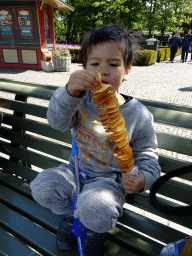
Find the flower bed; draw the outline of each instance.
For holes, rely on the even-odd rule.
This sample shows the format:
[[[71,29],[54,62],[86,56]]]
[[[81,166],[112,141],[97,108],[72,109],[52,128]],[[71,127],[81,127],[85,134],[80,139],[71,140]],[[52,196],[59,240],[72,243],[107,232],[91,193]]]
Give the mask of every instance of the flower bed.
[[[69,57],[70,55],[71,59],[71,62],[76,63],[81,63],[82,61],[80,56],[80,52],[81,46],[77,44],[74,45],[70,44],[60,44],[56,43],[54,47],[54,56],[61,57]]]

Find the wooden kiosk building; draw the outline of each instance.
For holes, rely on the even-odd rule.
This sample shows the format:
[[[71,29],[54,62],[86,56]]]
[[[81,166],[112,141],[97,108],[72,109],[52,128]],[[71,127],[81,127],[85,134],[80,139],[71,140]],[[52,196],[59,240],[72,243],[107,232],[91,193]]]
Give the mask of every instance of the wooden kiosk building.
[[[42,69],[42,61],[51,61],[52,51],[55,41],[53,19],[53,10],[56,9],[66,11],[73,11],[74,8],[65,3],[64,0],[0,0],[0,67],[15,68],[38,69]]]

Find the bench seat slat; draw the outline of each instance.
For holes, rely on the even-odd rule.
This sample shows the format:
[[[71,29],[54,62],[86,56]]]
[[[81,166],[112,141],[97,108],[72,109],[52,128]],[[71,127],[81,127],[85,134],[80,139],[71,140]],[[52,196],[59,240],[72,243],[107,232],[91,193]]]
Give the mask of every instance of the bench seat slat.
[[[171,242],[179,240],[187,236],[186,235],[186,234],[182,232],[176,230],[172,228],[157,222],[148,218],[144,216],[142,216],[134,212],[124,209],[124,211],[123,215],[119,220],[122,224],[140,232],[144,234],[160,241],[164,243],[171,243]]]
[[[13,190],[3,185],[0,185],[0,201],[1,203],[6,205],[10,208],[14,210],[38,224],[42,226],[46,227],[46,229],[55,234],[57,233],[57,229],[59,225],[60,219],[60,217],[56,215],[52,214],[50,210],[38,204],[29,198],[23,195],[16,192],[13,193]]]
[[[32,120],[15,117],[11,115],[6,114],[3,119],[3,123],[7,124],[8,125],[34,133],[36,133],[43,136],[57,140],[67,143],[71,144],[71,135],[70,131],[68,132],[64,132],[58,131],[52,128],[47,124],[40,123],[36,121],[32,121]]]
[[[33,256],[39,255],[28,247],[27,247],[23,244],[18,241],[12,236],[7,232],[0,228],[0,234],[1,242],[0,255],[8,256],[11,255],[23,255],[28,256],[35,255]]]
[[[143,237],[142,235],[140,236],[131,230],[128,231],[123,228],[117,224],[117,226],[112,230],[108,233],[108,239],[115,242],[116,243],[121,247],[129,248],[129,253],[124,255],[132,255],[131,252],[135,253],[140,256],[140,255],[145,256],[154,256],[159,255],[160,251],[162,250],[163,246],[157,242],[151,241],[149,238],[147,241],[146,237],[143,241]],[[117,251],[116,255],[120,255]]]
[[[145,211],[153,214],[166,219],[173,222],[178,223],[181,225],[186,227],[187,228],[192,229],[192,222],[189,223],[188,219],[184,216],[174,216],[163,213],[157,210],[151,203],[147,194],[147,192],[145,196],[145,194],[140,194],[130,195],[126,197],[126,203],[127,203]],[[179,206],[179,204],[177,204],[167,200],[168,199],[160,198],[158,196],[158,201],[163,204],[167,204],[170,206]]]
[[[162,185],[158,191],[158,193],[171,198],[177,200],[186,204],[191,204],[192,194],[192,186],[187,184],[182,183],[174,180],[169,180],[163,186]],[[179,194],[178,192],[179,190]]]
[[[13,211],[6,206],[2,204],[0,204],[0,217],[1,215],[0,223],[1,227],[2,227],[15,236],[20,240],[23,242],[36,249],[36,250],[44,255],[51,256],[55,255],[62,256],[60,255],[70,256],[75,255],[75,256],[79,255],[77,250],[69,252],[63,252],[57,249],[56,246],[55,239],[55,235],[54,235],[38,225],[19,214]]]
[[[31,181],[36,178],[37,172],[33,170],[32,170],[29,168],[18,163],[16,163],[2,157],[0,157],[0,168],[6,169],[9,172],[18,176],[23,177],[21,178],[28,180],[26,181]]]
[[[12,193],[16,192],[20,193],[28,198],[32,199],[31,192],[29,185],[29,182],[28,182],[13,175],[5,170],[1,170],[0,168],[0,183],[5,186],[9,188],[14,192]]]

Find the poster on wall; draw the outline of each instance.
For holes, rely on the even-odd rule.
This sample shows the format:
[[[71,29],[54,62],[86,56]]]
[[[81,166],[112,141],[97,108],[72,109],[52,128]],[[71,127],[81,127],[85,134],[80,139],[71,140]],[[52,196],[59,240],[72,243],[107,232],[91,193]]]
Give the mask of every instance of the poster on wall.
[[[21,9],[17,8],[17,20],[19,32],[19,38],[22,39],[33,39],[35,38],[34,35],[33,21],[32,16],[32,10],[30,9]]]
[[[50,38],[49,27],[49,19],[48,14],[45,10],[44,12],[44,17],[45,25],[46,39],[49,39]]]
[[[9,9],[1,9],[0,7],[0,38],[14,38],[13,22],[11,10]]]

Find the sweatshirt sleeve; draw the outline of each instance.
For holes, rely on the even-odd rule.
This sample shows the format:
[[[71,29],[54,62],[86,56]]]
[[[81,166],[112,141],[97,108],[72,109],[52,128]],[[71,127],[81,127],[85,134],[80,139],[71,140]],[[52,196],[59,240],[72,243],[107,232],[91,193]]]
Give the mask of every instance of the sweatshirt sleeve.
[[[49,123],[51,127],[64,132],[70,130],[76,122],[77,120],[77,112],[80,105],[84,97],[80,98],[77,98],[70,95],[67,91],[66,86],[65,87],[61,87],[56,90],[53,95],[49,103],[49,105],[47,113],[47,118]]]
[[[161,170],[160,166],[158,162],[158,151],[157,146],[158,148],[157,140],[153,126],[153,117],[151,113],[144,107],[139,114],[143,113],[143,118],[140,116],[137,120],[135,130],[132,139],[132,147],[134,155],[135,165],[139,167],[137,168],[144,174],[145,180],[145,186],[144,191],[149,190],[157,178],[159,178]]]

